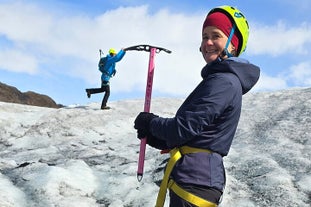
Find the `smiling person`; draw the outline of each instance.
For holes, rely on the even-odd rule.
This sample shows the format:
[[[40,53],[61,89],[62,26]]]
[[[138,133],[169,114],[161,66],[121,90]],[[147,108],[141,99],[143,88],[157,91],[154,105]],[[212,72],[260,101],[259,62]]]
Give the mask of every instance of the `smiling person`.
[[[167,187],[170,192],[170,207],[203,206],[210,207],[219,205],[225,186],[225,171],[222,157],[227,156],[233,140],[241,113],[242,95],[246,93],[255,85],[259,78],[260,72],[259,68],[245,60],[237,57],[245,50],[249,33],[248,23],[244,15],[236,8],[229,6],[222,6],[213,9],[209,12],[203,24],[202,31],[202,39],[200,50],[206,63],[201,72],[202,80],[180,107],[173,118],[160,117],[152,113],[142,112],[136,117],[134,124],[138,138],[147,138],[147,144],[160,150],[169,149],[171,157],[167,165],[161,185],[156,206],[163,206]]]

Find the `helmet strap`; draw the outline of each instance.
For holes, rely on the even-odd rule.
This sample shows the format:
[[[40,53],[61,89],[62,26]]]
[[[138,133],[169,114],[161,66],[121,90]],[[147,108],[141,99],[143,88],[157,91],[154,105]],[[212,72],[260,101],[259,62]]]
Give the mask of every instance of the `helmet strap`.
[[[236,27],[234,23],[233,26],[231,30],[227,41],[224,49],[222,53],[222,56],[233,57],[233,56],[228,50],[229,45],[233,37],[235,30]]]

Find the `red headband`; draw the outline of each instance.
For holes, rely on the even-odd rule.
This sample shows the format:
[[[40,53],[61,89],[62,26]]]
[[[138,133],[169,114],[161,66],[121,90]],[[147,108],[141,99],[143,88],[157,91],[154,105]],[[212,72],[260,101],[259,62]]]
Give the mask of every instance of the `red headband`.
[[[213,26],[219,29],[228,37],[229,37],[232,27],[233,27],[231,22],[229,18],[224,14],[221,12],[216,12],[209,14],[206,18],[203,25],[202,31],[208,26]],[[231,42],[237,50],[239,44],[239,40],[236,34],[236,33],[232,36]]]

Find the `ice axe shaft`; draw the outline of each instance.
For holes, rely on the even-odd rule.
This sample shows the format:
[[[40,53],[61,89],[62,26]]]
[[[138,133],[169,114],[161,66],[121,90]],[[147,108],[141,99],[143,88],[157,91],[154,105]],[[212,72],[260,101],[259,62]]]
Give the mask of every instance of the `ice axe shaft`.
[[[130,47],[123,49],[126,51],[132,50],[141,51],[145,51],[150,52],[147,79],[146,90],[145,95],[144,112],[150,112],[151,100],[153,81],[154,71],[155,67],[154,62],[155,54],[161,52],[159,51],[164,51],[168,53],[171,53],[171,51],[167,49],[160,47],[153,46],[147,45],[137,45],[135,46]],[[143,138],[140,143],[140,147],[138,165],[137,174],[137,178],[139,182],[142,180],[143,176],[144,168],[144,164],[146,147],[147,139]]]

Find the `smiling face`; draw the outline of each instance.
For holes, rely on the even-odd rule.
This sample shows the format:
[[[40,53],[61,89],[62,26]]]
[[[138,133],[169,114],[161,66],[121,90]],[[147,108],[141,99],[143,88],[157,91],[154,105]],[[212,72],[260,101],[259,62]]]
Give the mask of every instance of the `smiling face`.
[[[202,33],[201,51],[204,59],[205,59],[206,63],[209,63],[215,60],[219,57],[224,58],[228,58],[225,56],[223,56],[223,52],[228,38],[221,30],[213,26],[209,26],[205,27]],[[231,42],[228,47],[228,51],[234,55],[236,49],[232,46]]]

